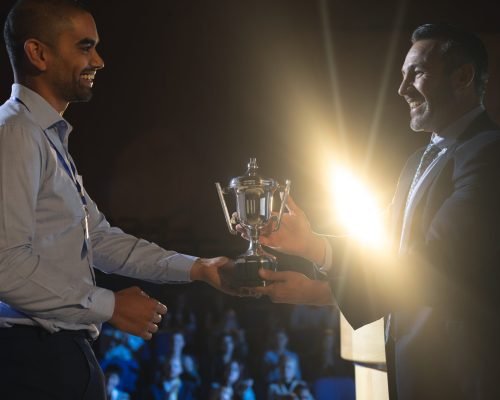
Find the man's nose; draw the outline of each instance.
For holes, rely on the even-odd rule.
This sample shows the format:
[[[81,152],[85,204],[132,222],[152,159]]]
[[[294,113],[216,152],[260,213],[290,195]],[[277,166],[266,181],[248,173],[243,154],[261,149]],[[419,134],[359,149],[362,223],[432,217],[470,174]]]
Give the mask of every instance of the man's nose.
[[[403,96],[408,93],[409,89],[409,88],[411,85],[411,83],[407,77],[405,77],[403,78],[398,90],[398,94],[401,96]]]
[[[99,55],[97,51],[94,51],[93,57],[91,61],[91,63],[92,67],[98,70],[104,68],[104,62],[100,55]]]

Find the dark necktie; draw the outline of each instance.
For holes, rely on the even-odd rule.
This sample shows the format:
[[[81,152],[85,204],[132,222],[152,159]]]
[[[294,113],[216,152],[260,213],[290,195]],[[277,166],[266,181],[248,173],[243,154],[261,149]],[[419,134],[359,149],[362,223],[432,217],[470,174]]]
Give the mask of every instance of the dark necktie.
[[[413,193],[414,190],[421,177],[432,162],[437,156],[441,150],[441,148],[434,144],[430,143],[425,150],[423,154],[412,182],[408,195],[408,201]]]
[[[429,166],[436,158],[442,149],[436,145],[431,142],[426,148],[422,156],[415,174],[411,185],[409,190],[407,199],[406,208],[408,207],[408,203],[412,195],[414,190],[422,176],[425,172]],[[385,319],[385,339],[387,343],[390,334],[394,338],[395,335],[392,318],[394,316],[390,313]]]

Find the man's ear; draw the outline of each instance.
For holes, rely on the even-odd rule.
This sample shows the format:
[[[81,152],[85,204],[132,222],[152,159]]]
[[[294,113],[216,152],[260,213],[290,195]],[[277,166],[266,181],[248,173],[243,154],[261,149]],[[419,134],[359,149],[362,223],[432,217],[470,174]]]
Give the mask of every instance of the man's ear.
[[[24,44],[24,51],[27,59],[32,66],[36,69],[41,72],[45,71],[47,68],[47,47],[41,42],[35,39],[28,39]]]
[[[453,88],[458,92],[461,92],[469,88],[474,88],[475,68],[471,63],[467,63],[462,65],[453,71],[451,76]]]

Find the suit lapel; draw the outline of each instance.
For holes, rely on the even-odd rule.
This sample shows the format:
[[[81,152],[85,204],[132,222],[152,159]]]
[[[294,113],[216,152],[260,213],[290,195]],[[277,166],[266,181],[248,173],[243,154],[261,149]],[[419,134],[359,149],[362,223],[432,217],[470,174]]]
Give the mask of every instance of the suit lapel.
[[[406,204],[408,193],[410,187],[421,157],[425,149],[425,146],[414,153],[408,160],[401,174],[397,184],[396,191],[391,204],[389,225],[391,238],[397,248],[399,245],[403,220],[404,210]]]
[[[455,143],[448,147],[445,153],[439,157],[436,163],[426,176],[423,178],[414,194],[414,198],[407,211],[406,219],[404,219],[404,210],[406,203],[406,199],[411,181],[416,170],[416,166],[408,171],[410,183],[401,188],[400,203],[404,197],[404,202],[400,204],[401,228],[400,252],[405,252],[409,241],[416,210],[423,199],[430,186],[443,169],[453,155],[456,149],[459,145],[479,132],[492,129],[497,129],[495,125],[488,116],[486,111],[477,117],[465,130],[459,137]],[[423,151],[419,151],[413,155],[418,161]]]
[[[413,200],[406,211],[406,217],[403,224],[401,235],[400,248],[400,252],[404,253],[406,250],[408,242],[410,238],[410,234],[412,227],[416,209],[417,209],[425,194],[434,180],[439,174],[452,156],[457,145],[456,143],[446,149],[446,152],[440,156],[430,171],[422,179],[420,183],[414,192],[413,196]]]

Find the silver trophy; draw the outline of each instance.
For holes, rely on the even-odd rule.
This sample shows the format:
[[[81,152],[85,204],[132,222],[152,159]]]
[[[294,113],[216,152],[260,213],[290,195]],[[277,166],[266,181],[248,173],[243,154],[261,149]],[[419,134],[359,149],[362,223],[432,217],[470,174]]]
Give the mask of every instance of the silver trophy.
[[[271,223],[273,232],[279,229],[282,216],[289,193],[291,181],[287,179],[285,185],[280,185],[273,179],[262,178],[258,173],[256,158],[250,158],[245,175],[231,179],[228,187],[222,188],[219,182],[215,183],[230,234],[238,234],[232,224],[239,223],[246,231],[250,243],[247,251],[236,259],[234,273],[232,279],[234,286],[241,287],[265,286],[266,282],[260,278],[258,272],[260,268],[276,271],[277,267],[276,257],[264,251],[259,241],[260,231]],[[236,195],[236,218],[231,218],[226,204],[224,195],[232,192]],[[273,197],[277,189],[281,193],[281,205],[278,215],[273,215]]]

